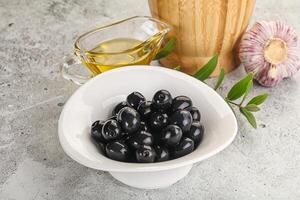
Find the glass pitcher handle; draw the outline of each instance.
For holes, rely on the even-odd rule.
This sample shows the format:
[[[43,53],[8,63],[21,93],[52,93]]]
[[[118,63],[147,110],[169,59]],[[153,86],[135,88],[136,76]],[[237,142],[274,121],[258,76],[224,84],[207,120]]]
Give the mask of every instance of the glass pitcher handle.
[[[75,84],[82,85],[90,79],[93,75],[91,74],[87,75],[83,75],[78,73],[79,69],[85,68],[85,67],[77,56],[73,54],[69,54],[71,55],[64,56],[63,60],[63,64],[61,66],[61,73],[64,78],[71,81],[75,83]],[[78,72],[75,72],[76,71]]]

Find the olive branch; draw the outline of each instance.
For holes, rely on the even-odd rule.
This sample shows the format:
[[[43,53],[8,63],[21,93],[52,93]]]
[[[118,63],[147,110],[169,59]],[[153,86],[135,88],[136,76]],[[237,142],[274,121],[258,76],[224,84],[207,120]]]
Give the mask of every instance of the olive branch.
[[[256,118],[253,113],[260,111],[259,105],[260,105],[269,97],[268,93],[263,93],[259,95],[252,97],[251,100],[245,103],[246,97],[248,97],[249,93],[253,88],[253,75],[254,74],[250,73],[233,85],[229,91],[224,99],[232,109],[234,111],[236,107],[248,121],[252,127],[257,128]],[[205,83],[205,82],[210,76],[216,68],[218,61],[218,55],[215,55],[201,68],[193,75],[193,77]],[[155,60],[163,58],[167,56],[174,50],[176,43],[176,38],[172,37],[166,44],[164,47],[160,49],[155,58]],[[221,69],[214,87],[214,90],[218,91],[224,79],[225,75],[225,71],[223,68]],[[180,71],[180,66],[178,66],[173,69]]]

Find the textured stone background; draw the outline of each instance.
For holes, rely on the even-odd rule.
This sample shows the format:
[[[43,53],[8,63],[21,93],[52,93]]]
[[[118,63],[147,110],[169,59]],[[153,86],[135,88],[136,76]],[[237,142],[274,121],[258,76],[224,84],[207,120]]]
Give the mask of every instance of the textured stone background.
[[[24,200],[43,199],[55,200],[64,199],[133,199],[165,200],[170,199],[225,199],[265,199],[276,200],[287,199],[292,200],[300,199],[300,114],[300,74],[272,89],[263,88],[256,85],[253,94],[267,91],[271,93],[271,97],[263,107],[263,111],[256,114],[259,126],[258,130],[253,130],[243,119],[239,118],[239,133],[232,145],[219,154],[194,166],[189,175],[172,187],[160,190],[141,190],[130,188],[114,180],[108,173],[92,170],[78,164],[66,156],[59,144],[57,133],[57,121],[63,105],[71,94],[76,90],[77,86],[62,79],[59,73],[59,66],[62,56],[71,52],[74,39],[81,33],[97,25],[106,23],[129,16],[149,14],[147,0],[93,0],[89,1],[47,0],[34,1],[26,0],[0,0],[0,200],[12,199]],[[252,20],[278,18],[292,24],[300,34],[300,1],[296,0],[258,0],[254,15]],[[225,90],[245,73],[240,68],[227,76],[223,89]]]

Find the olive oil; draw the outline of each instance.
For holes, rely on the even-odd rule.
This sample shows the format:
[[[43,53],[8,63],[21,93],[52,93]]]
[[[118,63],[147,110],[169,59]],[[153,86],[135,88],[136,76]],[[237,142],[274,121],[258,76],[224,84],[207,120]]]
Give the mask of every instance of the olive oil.
[[[109,70],[115,68],[128,65],[145,65],[149,64],[156,54],[160,46],[161,35],[156,35],[148,40],[142,41],[136,39],[130,38],[118,38],[110,40],[105,41],[95,45],[95,47],[90,50],[85,52],[82,61],[95,75]]]

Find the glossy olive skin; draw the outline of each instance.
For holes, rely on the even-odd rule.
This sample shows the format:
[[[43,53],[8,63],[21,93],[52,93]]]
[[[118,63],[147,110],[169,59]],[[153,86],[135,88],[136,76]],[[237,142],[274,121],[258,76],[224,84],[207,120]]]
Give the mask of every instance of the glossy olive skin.
[[[194,122],[200,122],[201,120],[201,115],[199,110],[195,107],[190,107],[186,109],[186,110],[190,112],[192,116]]]
[[[153,147],[145,145],[142,145],[141,147],[136,150],[136,158],[137,162],[142,163],[153,163],[155,161],[156,153]]]
[[[95,144],[99,151],[103,154],[107,153],[106,152],[106,143],[98,142]]]
[[[113,119],[113,120],[117,120],[117,117],[118,116],[114,115],[110,117],[109,116],[108,120]]]
[[[139,129],[141,120],[140,117],[139,113],[134,109],[129,107],[123,107],[119,112],[117,118],[118,122],[121,124],[122,130],[128,133],[132,133],[138,130]]]
[[[190,153],[194,150],[194,141],[192,139],[185,137],[183,138],[182,139],[179,144],[175,146],[172,150],[172,154],[173,158],[178,158],[186,155]]]
[[[174,113],[173,114],[170,119],[170,124],[178,125],[184,133],[189,131],[193,121],[192,116],[189,111],[185,110],[179,110]]]
[[[123,101],[121,102],[115,106],[115,107],[112,112],[112,116],[113,116],[117,115],[120,110],[125,107],[129,107],[130,105],[125,101]]]
[[[202,140],[203,139],[204,131],[204,126],[199,122],[193,122],[189,131],[189,132],[186,133],[185,136],[191,138],[194,142],[196,147],[197,146],[198,146]]]
[[[140,103],[142,103],[142,102],[147,100],[145,98],[141,93],[137,92],[133,92],[127,96],[127,100],[126,98],[128,104],[135,109],[137,109]]]
[[[91,130],[91,137],[97,142],[106,142],[102,134],[102,128],[104,124],[104,121],[100,120],[95,121],[92,125]]]
[[[166,161],[170,159],[169,151],[168,148],[161,145],[155,145],[154,147],[156,154],[155,162],[159,162]]]
[[[127,142],[127,143],[131,148],[136,149],[137,149],[143,145],[149,145],[149,146],[153,144],[153,139],[154,141],[152,134],[148,132],[144,131],[137,131]]]
[[[167,127],[163,129],[161,133],[161,137],[160,139],[162,143],[168,146],[174,146],[179,143],[183,134],[181,128],[179,126],[175,125],[168,125]]]
[[[107,141],[111,141],[119,138],[123,135],[122,134],[121,128],[119,124],[116,120],[110,119],[105,122],[102,128],[102,134],[103,138]]]
[[[172,111],[174,112],[178,110],[182,110],[188,108],[192,106],[192,102],[190,98],[185,96],[178,96],[174,98],[172,104]]]
[[[160,90],[156,92],[152,100],[153,103],[153,107],[159,110],[168,110],[172,105],[172,99],[173,101],[171,94],[166,90]]]
[[[127,145],[126,145],[124,141],[115,141],[108,143],[106,146],[106,155],[110,158],[114,160],[121,161],[126,161],[129,156],[129,149]]]
[[[127,142],[132,136],[131,134],[124,132],[122,132],[121,135],[122,135],[120,139],[118,140],[121,140],[125,142],[126,144]]]
[[[147,124],[145,123],[147,122],[141,121],[140,125],[139,130],[149,132],[149,128]]]
[[[152,130],[160,130],[164,128],[166,125],[167,127],[168,121],[168,115],[166,113],[158,112],[154,112],[151,116],[148,122],[149,125]]]
[[[149,118],[152,112],[152,102],[150,101],[143,101],[145,102],[141,102],[138,107],[137,110],[141,116],[141,118],[145,120]]]

